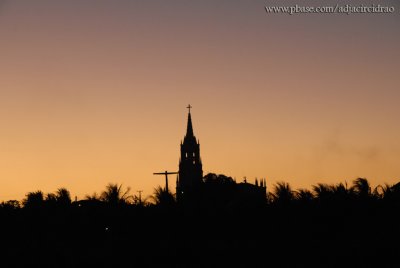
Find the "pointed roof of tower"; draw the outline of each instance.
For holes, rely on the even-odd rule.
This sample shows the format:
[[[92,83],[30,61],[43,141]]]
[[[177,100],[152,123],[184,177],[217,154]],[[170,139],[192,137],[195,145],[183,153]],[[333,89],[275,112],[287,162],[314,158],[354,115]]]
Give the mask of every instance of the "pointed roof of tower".
[[[193,132],[193,128],[192,124],[191,115],[189,111],[188,118],[187,129],[186,136],[189,137],[194,135]]]

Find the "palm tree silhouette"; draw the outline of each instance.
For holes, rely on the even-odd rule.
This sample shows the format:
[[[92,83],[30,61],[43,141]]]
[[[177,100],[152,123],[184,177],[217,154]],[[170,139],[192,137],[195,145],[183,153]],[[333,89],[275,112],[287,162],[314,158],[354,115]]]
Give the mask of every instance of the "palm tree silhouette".
[[[354,190],[351,186],[350,189],[345,181],[345,184],[341,183],[331,186],[332,193],[336,200],[343,201],[345,201],[351,198],[354,194]]]
[[[106,190],[101,194],[100,199],[102,201],[111,205],[115,205],[128,204],[132,198],[131,194],[130,196],[129,194],[130,190],[129,186],[124,192],[122,188],[122,183],[121,185],[110,183],[106,186]]]
[[[311,202],[314,198],[314,196],[312,192],[310,190],[306,189],[297,189],[299,190],[295,191],[295,199],[300,202],[303,203],[307,203]]]
[[[313,185],[312,188],[314,192],[317,199],[320,200],[326,200],[332,197],[333,191],[332,187],[327,184],[323,183],[318,183],[317,185]]]
[[[387,196],[391,189],[391,186],[389,184],[385,183],[384,185],[377,185],[374,189],[372,193],[375,198],[380,199],[384,199],[385,195]]]
[[[174,204],[175,203],[175,199],[173,194],[168,190],[168,192],[160,186],[158,186],[158,187],[154,189],[154,194],[149,198],[152,199],[156,205],[166,206],[170,206]]]
[[[378,199],[390,202],[392,203],[400,200],[400,185],[399,183],[392,185],[385,183],[383,186],[379,185],[375,188],[373,192],[373,196]]]
[[[281,204],[287,204],[291,202],[291,201],[295,199],[295,192],[294,192],[289,184],[285,182],[277,182],[275,186],[274,184],[274,190],[272,194],[272,199],[274,203]]]
[[[371,197],[371,187],[367,179],[363,178],[358,178],[353,181],[353,187],[354,191],[359,198],[364,199]]]

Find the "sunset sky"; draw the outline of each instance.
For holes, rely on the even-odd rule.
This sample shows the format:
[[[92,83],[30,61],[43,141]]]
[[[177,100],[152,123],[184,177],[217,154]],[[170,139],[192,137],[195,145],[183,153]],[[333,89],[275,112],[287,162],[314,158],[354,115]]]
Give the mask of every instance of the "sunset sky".
[[[191,103],[194,133],[200,140],[204,174],[211,172],[235,177],[240,182],[245,175],[251,183],[256,178],[266,178],[269,189],[278,181],[287,181],[295,188],[310,186],[319,182],[333,183],[353,180],[358,177],[366,177],[373,185],[400,182],[400,6],[399,1],[369,1],[376,4],[395,6],[394,14],[267,14],[264,5],[324,5],[333,1],[251,1],[247,0],[211,1],[114,0],[22,1],[0,0],[0,200],[22,199],[28,191],[52,192],[61,187],[67,187],[73,196],[83,197],[94,192],[101,192],[110,181],[132,187],[132,193],[142,189],[144,196],[151,195],[156,185],[165,185],[163,176],[154,176],[152,172],[178,171],[179,145],[186,131],[187,105]],[[171,177],[171,185],[175,186],[175,177]],[[337,0],[341,5],[349,2]]]

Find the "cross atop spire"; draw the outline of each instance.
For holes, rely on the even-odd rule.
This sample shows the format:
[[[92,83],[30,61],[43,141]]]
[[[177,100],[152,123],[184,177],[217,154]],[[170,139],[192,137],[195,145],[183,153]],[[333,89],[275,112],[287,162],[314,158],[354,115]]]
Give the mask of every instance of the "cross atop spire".
[[[192,123],[190,109],[193,107],[189,104],[187,108],[189,109],[188,118],[187,129],[186,136],[189,137],[193,137],[193,128]]]

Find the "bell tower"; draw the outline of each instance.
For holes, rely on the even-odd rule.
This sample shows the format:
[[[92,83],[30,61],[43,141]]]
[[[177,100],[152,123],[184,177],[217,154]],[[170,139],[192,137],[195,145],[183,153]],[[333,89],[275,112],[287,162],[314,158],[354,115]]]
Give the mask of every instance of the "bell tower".
[[[184,138],[183,143],[181,140],[180,149],[179,174],[177,180],[176,193],[178,202],[185,200],[190,200],[193,196],[197,195],[200,191],[203,181],[203,175],[202,164],[200,156],[200,146],[199,142],[194,135],[192,123],[190,109],[193,107],[190,105],[186,108],[188,108],[188,117],[186,134]]]

